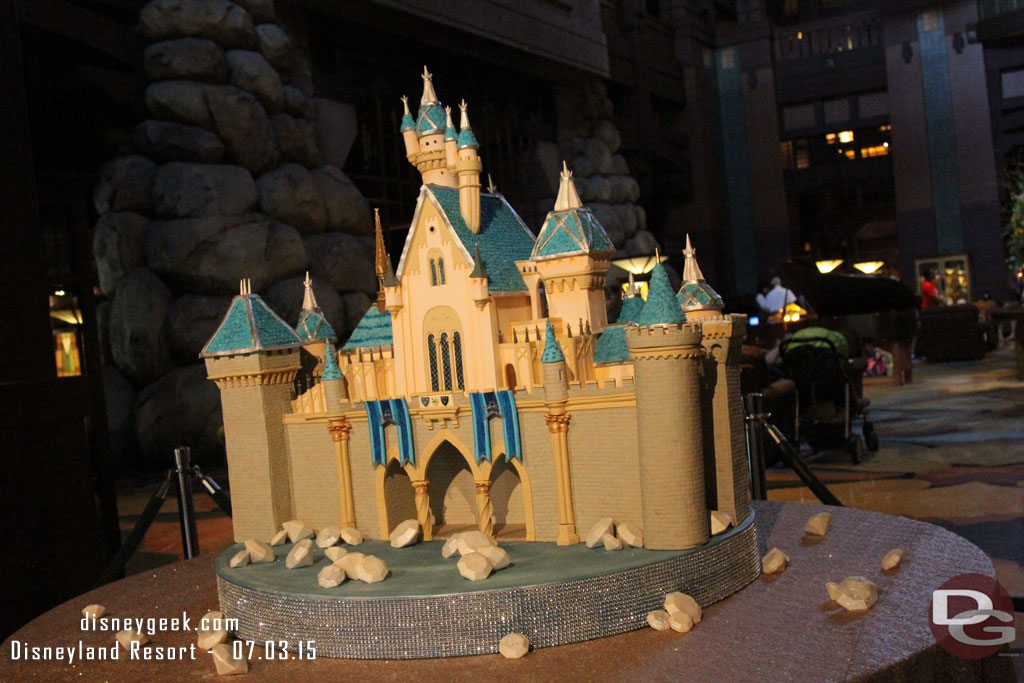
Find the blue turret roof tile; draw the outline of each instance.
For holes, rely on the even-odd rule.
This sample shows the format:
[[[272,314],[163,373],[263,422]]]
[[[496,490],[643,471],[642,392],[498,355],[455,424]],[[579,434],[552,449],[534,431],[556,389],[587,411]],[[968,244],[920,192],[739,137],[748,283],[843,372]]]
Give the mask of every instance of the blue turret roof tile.
[[[324,370],[322,376],[322,381],[333,381],[341,379],[342,375],[337,360],[337,355],[333,343],[328,339],[326,346],[326,352]]]
[[[305,309],[300,312],[299,318],[295,329],[300,339],[306,342],[312,341],[337,340],[337,334],[324,316],[322,310],[316,309]]]
[[[683,323],[686,319],[669,281],[668,275],[663,265],[659,262],[653,269],[649,287],[648,297],[638,318],[637,323],[642,326],[664,324],[668,325]]]
[[[458,147],[461,148],[469,147],[478,148],[479,145],[472,130],[469,128],[464,128],[459,132],[458,139]]]
[[[594,350],[594,360],[595,364],[625,362],[631,360],[625,336],[625,325],[619,324],[606,326],[598,338]],[[643,299],[637,298],[641,303]]]
[[[416,124],[411,115],[407,113],[403,115],[401,122],[400,129],[403,132],[407,130],[411,130],[416,128]]]
[[[613,252],[615,248],[605,231],[589,209],[584,207],[578,207],[560,211],[553,211],[548,214],[531,255],[533,259],[597,252]]]
[[[445,111],[439,103],[432,103],[421,107],[419,111],[416,127],[417,131],[420,135],[445,129],[447,120],[447,116]]]
[[[541,357],[541,362],[545,364],[564,362],[565,358],[563,353],[555,337],[554,331],[548,319],[546,326],[544,350]]]
[[[208,357],[274,350],[301,345],[302,341],[293,329],[270,309],[264,301],[256,294],[247,293],[236,296],[232,301],[228,311],[214,335],[200,353],[200,357]]]
[[[389,311],[380,312],[376,305],[372,305],[360,321],[343,347],[343,350],[350,350],[358,348],[372,348],[384,346],[389,346],[393,345],[392,317]]]
[[[639,296],[632,296],[624,299],[619,311],[617,319],[617,323],[629,324],[638,322],[640,313],[644,306],[644,299]]]

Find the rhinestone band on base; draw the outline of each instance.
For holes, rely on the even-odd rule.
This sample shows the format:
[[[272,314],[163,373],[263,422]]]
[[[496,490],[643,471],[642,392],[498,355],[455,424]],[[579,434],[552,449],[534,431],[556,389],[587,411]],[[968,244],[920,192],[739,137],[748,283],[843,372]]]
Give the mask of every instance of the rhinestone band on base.
[[[760,574],[760,562],[752,513],[731,538],[691,553],[637,568],[574,581],[449,595],[365,599],[321,599],[255,590],[217,577],[221,608],[228,619],[238,619],[237,637],[253,641],[286,641],[292,649],[300,641],[315,641],[317,656],[365,659],[415,659],[487,654],[497,652],[500,639],[511,631],[526,634],[534,648],[554,646],[617,634],[644,627],[647,612],[661,608],[666,593],[683,589],[705,607],[742,589]]]

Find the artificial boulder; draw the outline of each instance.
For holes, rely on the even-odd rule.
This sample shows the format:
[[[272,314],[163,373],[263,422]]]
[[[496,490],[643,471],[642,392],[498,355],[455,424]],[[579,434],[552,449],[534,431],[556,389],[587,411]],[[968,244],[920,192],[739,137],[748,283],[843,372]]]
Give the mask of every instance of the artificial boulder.
[[[365,248],[359,239],[345,233],[334,232],[318,235],[307,235],[304,240],[309,258],[309,268],[314,277],[322,278],[325,282],[338,291],[356,291],[375,293],[378,287],[378,282],[375,274],[373,254]]]
[[[222,450],[222,420],[219,391],[214,383],[208,380],[205,367],[200,364],[171,369],[158,380],[141,390],[136,401],[135,429],[141,452],[149,462],[167,466],[172,460],[173,449],[183,445],[192,448],[193,458],[200,461]]]
[[[142,265],[142,237],[146,224],[146,219],[141,215],[130,212],[112,212],[101,216],[96,225],[93,242],[93,253],[97,266],[97,272],[101,291],[108,296],[113,295],[118,282],[128,273]]]
[[[230,305],[231,297],[225,296],[185,295],[173,301],[169,307],[167,327],[172,355],[179,363],[194,363],[202,349],[216,331]]]
[[[374,225],[368,202],[345,174],[336,166],[324,165],[312,172],[313,178],[326,206],[329,229],[355,234],[373,235]]]
[[[258,178],[259,198],[262,211],[294,226],[299,230],[306,233],[323,232],[327,226],[327,211],[322,197],[310,173],[303,165],[288,162]]]
[[[255,208],[258,198],[254,181],[248,171],[241,166],[172,162],[158,168],[153,185],[154,211],[159,217],[178,218],[204,216],[231,216],[245,213]]]
[[[307,265],[306,251],[299,234],[293,227],[279,223],[259,214],[241,215],[150,222],[144,234],[143,247],[146,263],[178,287],[189,291],[228,294],[237,293],[239,279],[250,278],[255,292],[279,280],[302,272]]]
[[[295,55],[291,40],[288,35],[280,26],[270,23],[255,26],[255,32],[257,36],[259,53],[276,69],[282,72],[289,72],[295,63]]]
[[[280,157],[273,129],[266,111],[253,95],[246,91],[230,85],[206,87],[206,99],[217,132],[226,145],[228,158],[254,172],[261,172],[276,165]]]
[[[158,119],[182,123],[210,129],[214,126],[213,119],[207,101],[206,88],[205,84],[189,81],[176,80],[151,83],[145,90],[144,97],[146,106],[151,115]]]
[[[151,40],[157,40],[182,36],[191,36],[208,38],[230,46],[251,46],[255,41],[252,19],[248,13],[239,6],[226,0],[153,0],[140,9],[139,27],[144,37]]]
[[[95,209],[101,215],[111,211],[122,211],[147,212],[152,208],[151,189],[156,168],[156,164],[144,157],[137,155],[131,155],[116,158],[104,164],[100,170],[93,197]]]
[[[280,110],[284,105],[283,86],[279,75],[265,58],[260,53],[249,50],[230,50],[225,55],[229,71],[228,79],[230,84],[252,93],[264,106],[273,111]]]
[[[281,281],[267,289],[264,294],[264,301],[284,320],[293,326],[297,323],[302,307],[304,291],[304,277],[294,277]],[[344,323],[344,310],[342,301],[337,292],[321,279],[312,277],[314,294],[327,322],[337,331]]]
[[[214,41],[198,38],[186,37],[152,44],[146,47],[143,54],[143,65],[147,77],[152,81],[183,79],[220,83],[226,81],[228,70],[223,49]]]
[[[118,284],[111,311],[111,353],[116,366],[135,381],[144,383],[153,381],[173,366],[165,332],[165,320],[171,297],[169,290],[151,270],[144,268],[138,268],[122,279]]]
[[[211,163],[219,162],[224,157],[224,145],[216,135],[203,128],[162,121],[148,120],[135,127],[135,143],[142,152],[159,161],[191,161]]]
[[[272,22],[276,20],[276,18],[273,0],[233,0],[235,4],[239,5],[247,11],[255,23]]]
[[[271,120],[275,133],[282,161],[293,161],[311,166],[317,163],[319,152],[317,146],[315,129],[309,121],[299,118],[295,118],[288,114],[282,112],[274,115]]]

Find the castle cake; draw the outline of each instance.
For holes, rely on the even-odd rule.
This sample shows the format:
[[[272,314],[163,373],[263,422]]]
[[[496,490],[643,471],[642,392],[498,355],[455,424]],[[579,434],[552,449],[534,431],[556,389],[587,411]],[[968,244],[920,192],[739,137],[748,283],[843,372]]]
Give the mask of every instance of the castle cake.
[[[378,217],[376,239],[377,300],[342,345],[317,305],[308,277],[303,310],[293,328],[244,284],[201,356],[221,392],[236,541],[271,538],[287,520],[300,519],[311,527],[357,528],[369,539],[384,539],[403,520],[418,519],[424,542],[474,528],[503,541],[533,541],[572,547],[603,517],[641,527],[644,549],[678,551],[712,545],[710,511],[724,511],[737,526],[750,516],[747,465],[738,360],[747,318],[723,313],[723,302],[702,276],[688,238],[682,288],[674,293],[663,265],[655,266],[646,302],[630,286],[616,322],[608,322],[604,290],[614,246],[591,210],[583,205],[564,163],[555,204],[535,236],[500,193],[481,189],[482,162],[465,101],[461,102],[459,131],[437,97],[427,70],[415,119],[405,98],[401,129],[409,162],[421,173],[423,183],[397,268],[386,252]],[[751,534],[744,561],[756,577],[756,545]]]

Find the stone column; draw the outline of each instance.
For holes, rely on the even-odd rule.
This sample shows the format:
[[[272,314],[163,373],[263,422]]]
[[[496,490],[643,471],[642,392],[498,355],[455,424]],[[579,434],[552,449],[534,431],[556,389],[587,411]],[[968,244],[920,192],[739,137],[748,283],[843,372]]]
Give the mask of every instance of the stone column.
[[[559,524],[556,542],[559,545],[573,545],[579,542],[579,536],[576,530],[570,470],[569,466],[567,433],[571,416],[569,413],[555,413],[549,412],[544,416],[551,435],[552,450],[559,512]]]
[[[493,508],[489,493],[490,481],[475,481],[476,499],[479,513],[478,520],[478,529],[492,538],[494,533],[493,524]]]
[[[415,502],[417,514],[417,518],[421,526],[422,540],[427,541],[433,540],[432,534],[434,523],[434,519],[429,502],[429,480],[424,479],[412,482],[415,498]]]
[[[355,528],[356,524],[354,506],[349,449],[351,426],[345,419],[333,419],[328,422],[328,429],[335,444],[336,465],[339,488],[340,528]]]

